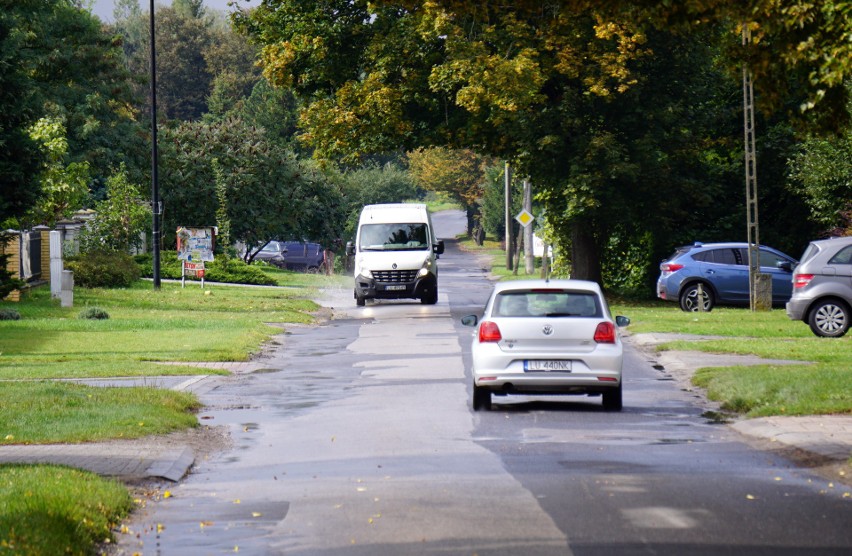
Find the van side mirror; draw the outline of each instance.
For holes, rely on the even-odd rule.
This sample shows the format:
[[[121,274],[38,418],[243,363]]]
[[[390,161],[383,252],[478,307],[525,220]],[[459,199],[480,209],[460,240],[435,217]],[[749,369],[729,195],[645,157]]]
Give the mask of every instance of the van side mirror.
[[[625,327],[629,325],[631,321],[628,317],[622,316],[616,316],[616,325],[619,327]]]
[[[347,241],[345,248],[345,252],[347,256],[353,256],[355,253],[355,247],[353,243],[354,242],[349,241],[348,243]]]
[[[444,253],[445,248],[444,241],[442,240],[438,240],[437,244],[433,244],[433,251],[437,254],[439,255]]]

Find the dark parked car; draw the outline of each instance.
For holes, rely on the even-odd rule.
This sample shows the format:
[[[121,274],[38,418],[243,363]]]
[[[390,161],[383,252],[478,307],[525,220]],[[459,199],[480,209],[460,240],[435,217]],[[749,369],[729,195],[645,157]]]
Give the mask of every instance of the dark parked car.
[[[699,286],[703,296],[701,300],[706,311],[710,310],[717,304],[748,305],[750,300],[748,253],[748,243],[713,243],[703,244],[698,242],[693,245],[679,247],[671,257],[660,265],[661,273],[657,283],[657,296],[661,299],[678,302],[683,311],[697,311],[699,307]],[[781,306],[789,300],[792,292],[792,269],[797,264],[796,260],[777,250],[766,246],[759,246],[760,272],[771,275],[773,304]]]
[[[838,338],[844,335],[849,329],[852,318],[852,236],[811,242],[805,251],[793,277],[793,294],[786,306],[787,315],[794,320],[801,320],[809,324],[812,331],[818,336]]]
[[[284,258],[284,267],[290,270],[313,272],[317,272],[322,265],[325,259],[323,247],[319,243],[292,241],[281,242],[285,249]]]
[[[285,268],[285,260],[284,255],[286,250],[282,242],[274,241],[270,241],[262,250],[258,252],[254,259],[255,260],[264,261],[277,267],[281,268]]]

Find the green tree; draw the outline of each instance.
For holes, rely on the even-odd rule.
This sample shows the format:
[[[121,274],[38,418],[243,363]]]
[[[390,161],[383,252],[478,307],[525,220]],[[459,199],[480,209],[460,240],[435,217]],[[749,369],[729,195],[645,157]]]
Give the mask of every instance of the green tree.
[[[212,41],[211,21],[196,11],[180,9],[180,6],[158,8],[156,16],[157,28],[157,64],[158,106],[166,118],[181,120],[198,120],[207,110],[207,98],[210,93],[213,77],[204,56]]]
[[[126,253],[131,249],[140,247],[142,243],[141,234],[146,230],[151,219],[151,208],[141,194],[138,186],[130,181],[124,164],[117,171],[109,177],[106,184],[106,199],[94,204],[95,216],[81,232],[81,251],[85,253],[105,251],[118,251]]]
[[[143,139],[135,120],[128,73],[122,64],[120,46],[102,29],[99,20],[69,0],[0,0],[0,147],[0,185],[3,189],[0,212],[5,217],[22,215],[41,194],[35,177],[47,153],[39,154],[37,144],[29,135],[29,129],[38,118],[49,117],[65,122],[68,162],[88,164],[95,179],[108,175],[109,169],[125,159],[129,164],[145,154],[139,147]]]
[[[321,2],[280,0],[263,4],[251,14],[235,16],[239,27],[260,43],[265,76],[276,86],[293,87],[308,102],[301,116],[302,138],[321,156],[355,160],[369,153],[422,146],[468,147],[511,162],[519,173],[530,176],[563,252],[571,251],[572,275],[606,282],[602,273],[604,259],[624,252],[623,246],[640,237],[648,255],[635,263],[646,278],[673,238],[719,226],[719,233],[746,219],[715,200],[741,197],[741,120],[738,87],[730,71],[746,53],[758,84],[758,93],[767,106],[808,106],[813,116],[836,111],[834,78],[849,72],[846,62],[814,69],[813,53],[849,48],[843,39],[848,23],[802,1],[779,12],[771,1],[716,1],[696,3],[568,1],[547,5],[531,0],[502,5],[439,0],[434,2]],[[755,40],[747,50],[741,49],[737,24],[747,20]],[[822,33],[812,45],[796,40],[801,27]],[[769,75],[785,75],[783,82],[770,79]]]
[[[30,134],[31,138],[39,143],[44,153],[46,161],[44,167],[37,177],[41,187],[42,194],[29,214],[30,223],[53,226],[57,220],[70,216],[72,212],[81,208],[88,196],[88,185],[90,177],[90,170],[88,162],[68,162],[68,144],[64,124],[53,118],[42,118],[31,127]]]
[[[478,213],[479,202],[483,195],[484,172],[487,161],[469,149],[449,149],[442,147],[433,147],[428,149],[420,148],[408,153],[409,170],[412,174],[416,183],[425,190],[445,194],[460,204],[466,213],[468,222],[467,227],[471,231]]]
[[[88,162],[94,179],[103,179],[123,161],[134,172],[145,166],[146,142],[136,119],[131,76],[124,65],[120,42],[105,30],[98,19],[68,0],[47,0],[49,7],[44,13],[37,12],[22,23],[20,30],[30,38],[30,75],[37,85],[39,93],[40,116],[46,115],[64,120],[67,133],[69,159],[74,162]]]
[[[796,191],[804,193],[812,218],[822,226],[823,233],[834,235],[849,235],[852,230],[852,134],[848,133],[842,137],[828,138],[811,138],[803,143],[800,150],[790,161],[791,168],[792,184]]]
[[[31,177],[37,173],[41,156],[37,144],[26,131],[37,118],[36,86],[28,74],[32,55],[26,46],[28,37],[19,30],[23,20],[34,12],[44,8],[35,0],[27,0],[20,2],[9,0],[0,0],[0,225],[0,230],[10,227],[4,224],[8,219],[22,216],[34,203],[40,192],[38,185]]]
[[[304,166],[282,147],[269,141],[262,131],[236,119],[214,123],[184,122],[163,132],[162,198],[165,206],[164,231],[176,230],[178,226],[211,226],[226,219],[229,223],[230,238],[247,246],[247,261],[270,240],[282,238],[310,238],[326,244],[339,237],[343,222],[343,201],[337,186],[318,172]]]

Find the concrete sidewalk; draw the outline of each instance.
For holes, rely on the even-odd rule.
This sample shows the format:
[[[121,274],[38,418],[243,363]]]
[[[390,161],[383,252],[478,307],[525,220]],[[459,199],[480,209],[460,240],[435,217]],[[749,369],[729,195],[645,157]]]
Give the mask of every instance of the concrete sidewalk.
[[[88,470],[98,474],[130,482],[148,479],[178,481],[189,471],[197,456],[190,446],[177,444],[154,437],[134,440],[70,445],[24,445],[0,446],[0,463],[47,463],[65,465]],[[765,449],[782,449],[804,455],[810,466],[831,466],[841,482],[852,483],[852,468],[849,461],[852,456],[852,415],[832,415],[828,416],[774,417],[738,420],[729,426],[757,442]],[[723,355],[684,351],[656,351],[656,345],[685,336],[666,334],[633,334],[625,340],[640,350],[654,367],[679,382],[682,388],[698,392],[689,381],[696,369],[704,367],[765,364],[802,364],[794,361],[767,360],[752,356]],[[215,376],[146,377],[146,385],[200,393],[212,387],[219,378]],[[245,363],[213,363],[192,365],[227,370],[234,374],[250,373],[266,367],[261,360]],[[140,379],[117,378],[98,380],[79,380],[74,382],[103,386],[137,386]],[[704,399],[709,409],[714,409],[714,403]]]

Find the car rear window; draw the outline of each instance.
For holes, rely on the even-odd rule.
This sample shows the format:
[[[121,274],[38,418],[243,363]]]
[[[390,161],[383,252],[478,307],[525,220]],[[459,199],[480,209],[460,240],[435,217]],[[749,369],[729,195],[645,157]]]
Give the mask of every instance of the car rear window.
[[[562,318],[578,317],[583,318],[602,317],[602,308],[598,296],[592,292],[586,292],[563,290],[514,290],[498,294],[494,304],[493,315],[501,317],[539,317],[544,316]]]

